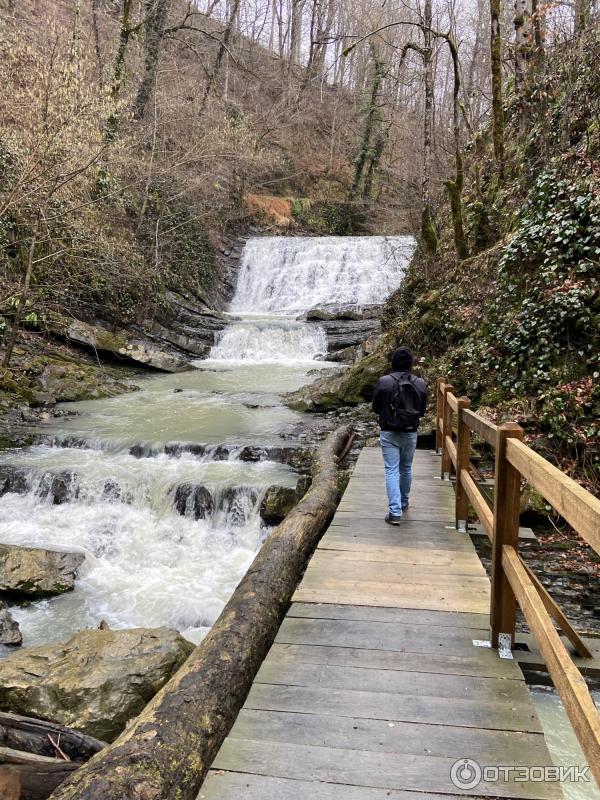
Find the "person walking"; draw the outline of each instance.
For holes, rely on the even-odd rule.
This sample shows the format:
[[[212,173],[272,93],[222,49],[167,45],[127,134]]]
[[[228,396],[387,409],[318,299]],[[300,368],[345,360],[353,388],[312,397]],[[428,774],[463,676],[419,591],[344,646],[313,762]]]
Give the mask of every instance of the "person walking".
[[[385,468],[386,489],[388,498],[389,510],[384,520],[390,525],[399,525],[403,513],[409,505],[409,498],[412,479],[412,464],[417,442],[417,431],[421,417],[425,414],[427,402],[427,388],[424,380],[412,373],[413,355],[409,347],[400,347],[393,353],[391,363],[392,371],[379,379],[374,391],[372,405],[373,411],[379,415],[380,439]]]

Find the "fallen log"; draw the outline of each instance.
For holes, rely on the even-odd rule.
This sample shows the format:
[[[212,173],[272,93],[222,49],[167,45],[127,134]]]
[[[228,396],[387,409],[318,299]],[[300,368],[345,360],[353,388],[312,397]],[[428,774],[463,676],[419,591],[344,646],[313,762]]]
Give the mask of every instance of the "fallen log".
[[[105,747],[105,743],[79,732],[58,724],[10,713],[0,712],[0,799],[5,800],[46,800],[54,789],[81,766],[85,761]]]
[[[175,800],[194,800],[213,760],[243,704],[258,670],[275,637],[306,564],[328,520],[335,510],[338,498],[337,469],[338,458],[351,432],[351,426],[344,426],[331,433],[314,456],[312,488],[267,539],[210,632],[179,670],[118,739],[66,780],[52,795],[52,800]]]

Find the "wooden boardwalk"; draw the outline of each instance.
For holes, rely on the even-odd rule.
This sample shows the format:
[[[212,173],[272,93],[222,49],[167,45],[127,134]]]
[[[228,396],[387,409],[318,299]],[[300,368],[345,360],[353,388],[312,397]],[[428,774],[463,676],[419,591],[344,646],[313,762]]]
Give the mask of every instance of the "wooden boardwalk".
[[[473,646],[473,639],[488,639],[489,582],[468,536],[454,531],[454,496],[452,486],[437,479],[439,460],[434,454],[417,450],[410,507],[398,529],[383,522],[387,504],[379,449],[363,450],[334,519],[314,555],[283,624],[235,724],[218,755],[200,793],[199,800],[429,800],[456,795],[528,798],[560,798],[559,784],[509,781],[482,782],[471,788],[459,788],[451,782],[451,768],[458,758],[471,758],[483,766],[551,765],[551,760],[518,663],[500,659],[495,651]]]

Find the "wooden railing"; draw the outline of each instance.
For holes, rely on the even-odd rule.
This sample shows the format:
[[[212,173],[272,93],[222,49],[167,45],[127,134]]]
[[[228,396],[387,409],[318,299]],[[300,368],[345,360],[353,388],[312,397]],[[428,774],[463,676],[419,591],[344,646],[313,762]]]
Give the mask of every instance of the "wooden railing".
[[[437,385],[436,410],[436,448],[441,457],[441,478],[447,480],[456,475],[456,528],[467,531],[469,506],[473,508],[492,544],[490,622],[490,641],[493,648],[514,647],[517,603],[521,609],[538,646],[598,785],[600,786],[600,717],[585,682],[554,626],[552,619],[572,644],[577,654],[584,658],[593,657],[585,643],[535,575],[518,555],[520,495],[523,479],[539,492],[596,552],[600,554],[600,501],[525,444],[521,427],[512,421],[497,426],[472,411],[469,397],[455,397],[452,385],[439,378]],[[476,472],[471,463],[471,439],[474,434],[493,448],[495,457],[493,507],[489,503],[473,476]]]

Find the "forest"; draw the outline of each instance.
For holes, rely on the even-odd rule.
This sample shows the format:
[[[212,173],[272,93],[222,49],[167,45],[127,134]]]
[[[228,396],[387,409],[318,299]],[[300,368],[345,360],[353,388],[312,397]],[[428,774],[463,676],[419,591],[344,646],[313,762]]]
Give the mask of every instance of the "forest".
[[[600,6],[594,0],[0,0],[0,800],[301,800],[378,800],[418,791],[429,797],[462,793],[456,763],[582,764],[598,778],[600,434]],[[380,455],[387,429],[373,413],[373,391],[400,348],[411,348],[411,370],[428,385],[427,409],[414,430],[414,484],[394,513]],[[495,783],[482,778],[470,795],[554,800],[555,780]],[[560,779],[566,800],[583,796]]]

